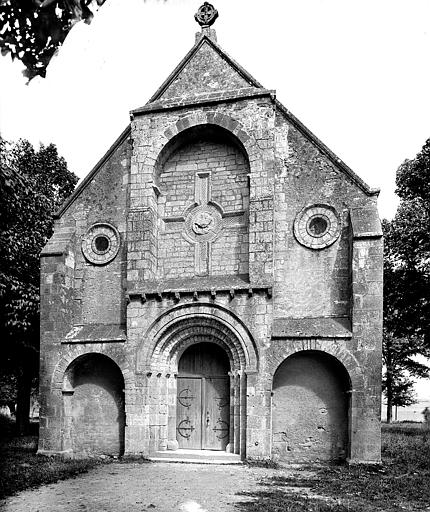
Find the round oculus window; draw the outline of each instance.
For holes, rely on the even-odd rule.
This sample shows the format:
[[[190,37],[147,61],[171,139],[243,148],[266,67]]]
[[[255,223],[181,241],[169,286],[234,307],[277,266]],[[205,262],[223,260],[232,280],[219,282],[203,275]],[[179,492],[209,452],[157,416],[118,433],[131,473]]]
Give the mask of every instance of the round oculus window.
[[[313,237],[321,237],[325,235],[328,231],[330,227],[330,222],[328,218],[324,215],[314,215],[308,222],[306,227],[309,235]]]
[[[100,223],[92,226],[87,232],[82,241],[82,251],[86,259],[90,262],[97,265],[103,265],[108,263],[114,259],[118,253],[120,242],[120,235],[114,226],[106,223]]]
[[[340,229],[341,225],[339,216],[334,208],[328,205],[320,204],[305,207],[296,217],[294,224],[294,233],[297,240],[303,246],[313,249],[322,249],[331,245],[336,241],[340,234]]]
[[[95,237],[93,241],[94,245],[93,249],[95,253],[101,254],[105,254],[109,249],[110,245],[110,241],[108,237],[104,235],[99,235]]]

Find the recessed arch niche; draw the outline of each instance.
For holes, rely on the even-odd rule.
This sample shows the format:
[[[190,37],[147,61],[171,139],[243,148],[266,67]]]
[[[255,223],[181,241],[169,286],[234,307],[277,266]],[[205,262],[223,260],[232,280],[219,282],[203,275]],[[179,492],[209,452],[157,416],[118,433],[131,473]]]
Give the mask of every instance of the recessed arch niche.
[[[125,411],[124,404],[124,380],[121,370],[114,361],[107,356],[97,353],[90,353],[79,356],[71,362],[65,371],[62,390],[63,398],[63,451],[72,452],[74,456],[80,456],[93,454],[122,455],[124,451]]]
[[[276,370],[273,380],[272,397],[272,454],[275,459],[293,462],[339,460],[345,460],[348,456],[349,441],[348,437],[351,382],[346,369],[335,357],[320,351],[307,350],[295,353],[283,361]]]
[[[154,181],[157,186],[157,202],[160,219],[159,243],[159,272],[163,277],[168,278],[234,274],[248,274],[249,261],[248,250],[249,175],[250,171],[248,156],[242,142],[229,130],[214,124],[201,124],[184,130],[171,139],[162,149],[156,161]]]

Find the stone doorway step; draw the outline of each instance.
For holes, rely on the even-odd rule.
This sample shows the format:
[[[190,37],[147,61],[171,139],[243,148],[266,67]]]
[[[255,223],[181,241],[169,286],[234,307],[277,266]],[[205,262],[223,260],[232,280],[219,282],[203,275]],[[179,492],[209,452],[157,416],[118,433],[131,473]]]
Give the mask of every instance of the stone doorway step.
[[[179,449],[175,451],[158,451],[147,459],[156,462],[189,463],[210,464],[223,464],[227,465],[236,464],[242,464],[242,462],[239,455],[235,454],[227,453],[223,451],[203,450],[197,450]]]

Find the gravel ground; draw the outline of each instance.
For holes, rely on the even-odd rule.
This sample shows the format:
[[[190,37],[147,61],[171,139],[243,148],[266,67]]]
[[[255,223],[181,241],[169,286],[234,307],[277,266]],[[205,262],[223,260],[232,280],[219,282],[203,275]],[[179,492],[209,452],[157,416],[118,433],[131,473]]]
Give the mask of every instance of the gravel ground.
[[[186,464],[153,463],[143,464],[129,463],[131,464],[112,464],[99,467],[75,478],[51,484],[32,490],[25,491],[0,502],[0,510],[7,512],[72,512],[81,511],[120,512],[125,511],[129,512],[153,510],[155,512],[222,512],[238,510],[234,504],[251,498],[240,494],[256,490],[257,485],[262,491],[261,481],[275,474],[279,476],[287,472],[239,465],[233,466]]]

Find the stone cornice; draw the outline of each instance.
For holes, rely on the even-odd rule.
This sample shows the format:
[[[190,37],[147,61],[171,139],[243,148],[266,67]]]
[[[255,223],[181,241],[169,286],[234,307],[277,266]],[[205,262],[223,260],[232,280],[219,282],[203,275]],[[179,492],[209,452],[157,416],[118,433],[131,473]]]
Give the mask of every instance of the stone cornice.
[[[291,339],[305,338],[309,339],[330,338],[352,338],[351,322],[349,317],[315,317],[313,318],[275,318],[273,321],[272,338]]]
[[[143,303],[149,300],[161,300],[164,298],[171,298],[178,301],[185,296],[192,296],[194,300],[198,300],[200,295],[211,295],[214,300],[217,294],[228,294],[232,298],[237,294],[246,294],[251,296],[257,293],[264,293],[268,298],[272,298],[272,284],[266,283],[252,284],[238,276],[228,276],[228,279],[221,277],[205,278],[175,279],[160,281],[148,281],[140,285],[131,285],[127,293],[127,297],[129,301],[139,300]]]
[[[193,97],[180,97],[157,101],[146,105],[130,112],[131,119],[136,116],[151,114],[168,110],[173,110],[197,107],[207,105],[266,97],[274,101],[276,96],[276,90],[250,88],[246,88],[199,94]]]

